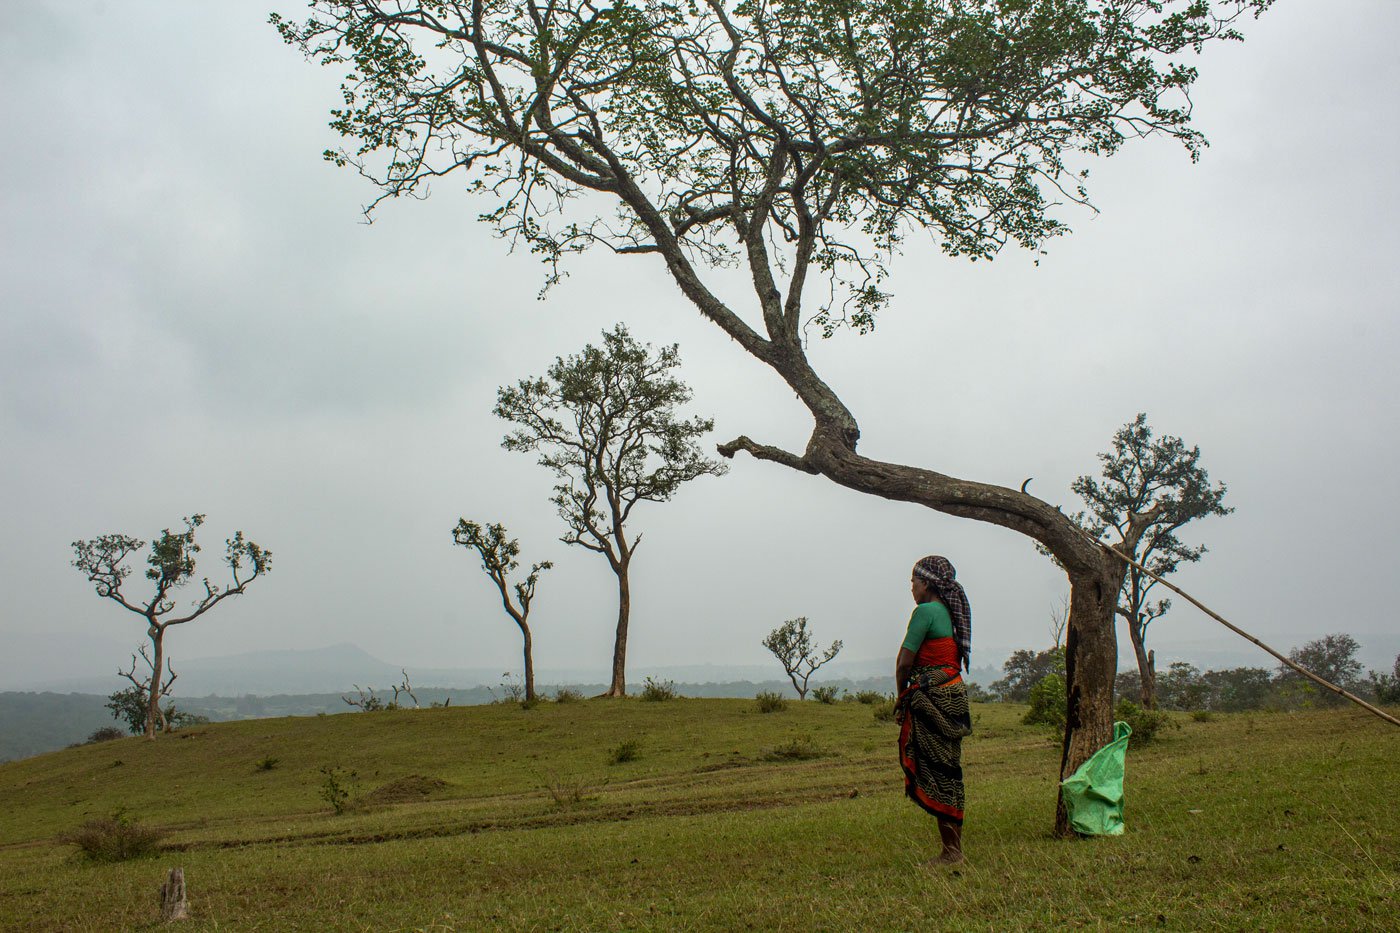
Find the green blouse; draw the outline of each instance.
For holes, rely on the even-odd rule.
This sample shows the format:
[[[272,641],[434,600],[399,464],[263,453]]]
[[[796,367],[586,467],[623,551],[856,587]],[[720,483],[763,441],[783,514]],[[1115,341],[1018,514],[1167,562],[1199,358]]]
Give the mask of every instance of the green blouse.
[[[940,602],[934,601],[917,605],[912,614],[902,647],[917,654],[925,640],[932,638],[953,638],[953,623],[947,608]]]

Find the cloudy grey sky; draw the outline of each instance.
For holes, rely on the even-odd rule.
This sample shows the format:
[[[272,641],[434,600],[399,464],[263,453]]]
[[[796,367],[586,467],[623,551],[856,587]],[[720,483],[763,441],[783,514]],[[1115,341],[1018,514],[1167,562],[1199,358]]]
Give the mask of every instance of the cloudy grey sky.
[[[310,65],[279,42],[261,5],[128,1],[6,4],[0,7],[0,211],[0,644],[0,690],[62,675],[110,671],[141,639],[139,620],[96,598],[70,563],[70,541],[116,530],[148,538],[191,512],[203,511],[210,570],[221,539],[239,528],[275,552],[273,575],[168,640],[176,659],[353,642],[390,663],[423,667],[518,667],[518,638],[469,555],[449,543],[458,516],[505,521],[532,559],[554,559],[535,608],[538,666],[607,671],[614,609],[611,576],[597,556],[560,545],[544,470],[498,447],[502,426],[489,414],[496,386],[535,372],[622,320],[643,340],[680,343],[697,410],[716,417],[716,441],[740,434],[800,447],[808,423],[782,384],[685,305],[653,257],[589,256],[541,303],[541,268],[473,221],[480,207],[445,183],[425,202],[391,204],[367,227],[358,212],[372,190],[320,160],[339,75]],[[845,335],[813,347],[814,362],[858,415],[866,454],[1011,486],[1033,475],[1032,492],[1073,507],[1067,485],[1135,412],[1200,447],[1238,512],[1198,528],[1212,552],[1179,580],[1238,623],[1283,649],[1334,630],[1355,634],[1373,666],[1397,652],[1397,421],[1400,180],[1396,180],[1399,1],[1281,2],[1240,44],[1209,51],[1195,97],[1197,122],[1214,143],[1197,166],[1168,143],[1148,141],[1092,168],[1097,213],[1068,213],[1075,230],[1035,266],[1024,252],[970,265],[914,241],[896,266],[895,301],[872,336]],[[763,663],[762,635],[785,618],[806,614],[822,639],[841,637],[852,660],[893,656],[908,612],[907,568],[925,552],[954,560],[975,606],[975,663],[999,663],[1012,647],[1041,647],[1065,581],[1024,539],[1003,530],[859,495],[773,465],[738,458],[727,478],[697,481],[671,504],[639,512],[630,675],[677,663]],[[1207,660],[1219,650],[1265,665],[1267,657],[1181,605],[1152,634],[1160,653]]]

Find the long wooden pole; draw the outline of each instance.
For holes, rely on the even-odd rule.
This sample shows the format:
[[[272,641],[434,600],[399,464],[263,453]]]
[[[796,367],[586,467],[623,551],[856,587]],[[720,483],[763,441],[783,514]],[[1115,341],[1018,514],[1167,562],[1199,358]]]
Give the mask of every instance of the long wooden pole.
[[[1374,715],[1396,726],[1400,726],[1400,720],[1348,691],[1314,674],[1230,622],[1178,587],[1152,571],[1114,546],[1094,539],[1086,533],[1081,532],[1085,538],[1107,549],[1156,581],[1185,599],[1212,618],[1264,650],[1288,667],[1329,690],[1355,703]]]

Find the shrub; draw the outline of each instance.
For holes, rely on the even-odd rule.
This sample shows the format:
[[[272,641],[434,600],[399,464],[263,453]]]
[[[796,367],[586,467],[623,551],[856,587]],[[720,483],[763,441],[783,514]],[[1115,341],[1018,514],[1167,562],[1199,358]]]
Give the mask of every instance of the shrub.
[[[1119,700],[1115,710],[1115,718],[1127,723],[1133,729],[1132,740],[1145,744],[1152,742],[1160,729],[1170,724],[1179,728],[1179,724],[1174,723],[1164,712],[1144,709],[1126,698]]]
[[[97,729],[87,737],[86,744],[95,744],[122,738],[126,737],[128,733],[116,727],[110,726]]]
[[[827,754],[824,750],[815,745],[810,735],[804,734],[794,737],[784,744],[765,749],[760,756],[763,760],[773,761],[788,760],[806,760],[821,757]]]
[[[858,702],[869,705],[879,704],[885,702],[889,699],[888,695],[882,692],[875,690],[861,690],[854,693],[854,699]]]
[[[675,689],[674,682],[670,680],[658,681],[649,676],[645,680],[640,697],[643,701],[658,702],[679,698]]]
[[[1208,710],[1196,710],[1191,713],[1192,721],[1201,722],[1209,722],[1216,719],[1215,714]]]
[[[620,764],[633,761],[640,757],[641,743],[635,739],[628,739],[609,750],[609,758],[612,764]]]
[[[1021,722],[1028,725],[1041,724],[1060,729],[1064,728],[1067,716],[1066,686],[1063,677],[1055,672],[1042,677],[1031,689],[1029,696],[1030,707]]]
[[[786,709],[787,703],[780,693],[769,691],[763,691],[756,694],[757,707],[759,712],[764,713],[780,712]]]
[[[558,703],[578,702],[584,699],[583,695],[580,691],[569,688],[560,688],[555,692],[554,701]]]
[[[565,809],[581,805],[590,802],[594,798],[587,796],[587,787],[581,777],[571,779],[562,779],[557,782],[548,782],[545,786],[555,805]]]
[[[822,704],[833,704],[837,702],[839,688],[829,685],[817,686],[811,690],[811,695],[813,699]]]
[[[892,697],[887,697],[881,702],[873,705],[872,713],[873,717],[876,722],[891,722],[895,720],[895,706],[896,700]]]
[[[270,771],[276,768],[280,762],[279,758],[271,756],[265,756],[255,764],[255,771]]]
[[[1392,673],[1387,673],[1372,671],[1368,673],[1366,685],[1377,702],[1385,704],[1395,704],[1400,703],[1400,656],[1397,656]]]
[[[158,830],[138,825],[130,820],[123,809],[119,809],[110,816],[86,821],[77,830],[64,837],[64,841],[77,846],[84,856],[93,861],[112,862],[151,856],[159,851],[158,841],[164,834]]]
[[[347,771],[338,767],[326,766],[319,769],[323,777],[318,795],[329,804],[336,815],[342,814],[351,807],[351,788],[357,777],[357,773],[353,770]]]

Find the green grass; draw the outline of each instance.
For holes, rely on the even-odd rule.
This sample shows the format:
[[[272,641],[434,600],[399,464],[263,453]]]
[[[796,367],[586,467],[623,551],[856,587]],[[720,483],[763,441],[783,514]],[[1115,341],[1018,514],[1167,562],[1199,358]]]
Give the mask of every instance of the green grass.
[[[970,860],[954,872],[921,867],[936,848],[933,822],[905,800],[892,749],[896,731],[861,704],[791,703],[783,713],[760,714],[752,700],[680,699],[664,703],[597,700],[535,707],[490,706],[219,723],[150,741],[125,739],[0,765],[0,928],[98,930],[156,927],[159,885],[169,867],[185,867],[195,930],[700,930],[1115,929],[1369,929],[1393,924],[1400,892],[1399,730],[1351,711],[1221,716],[1203,723],[1184,716],[1154,744],[1129,750],[1126,836],[1068,843],[1049,838],[1059,749],[1043,730],[1018,724],[1025,707],[974,704],[977,732],[963,746],[969,793],[965,846]],[[159,857],[91,864],[60,839],[84,822],[123,808],[131,819],[165,831]],[[319,794],[325,766],[356,773],[351,808],[337,817]],[[626,741],[638,741],[646,753],[616,764],[611,752]],[[773,756],[773,748],[820,748],[819,758]]]

